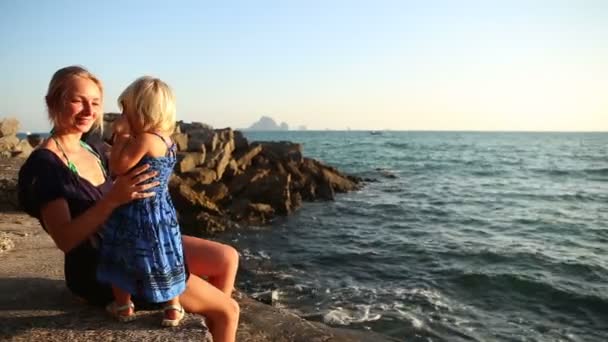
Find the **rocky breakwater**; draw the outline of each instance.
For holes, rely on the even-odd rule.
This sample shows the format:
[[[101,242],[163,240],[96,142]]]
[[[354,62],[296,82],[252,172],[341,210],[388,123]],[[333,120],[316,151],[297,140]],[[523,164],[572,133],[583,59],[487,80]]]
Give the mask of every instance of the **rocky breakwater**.
[[[0,120],[0,156],[4,158],[16,157],[23,158],[27,158],[33,149],[34,146],[26,139],[20,140],[17,136],[20,126],[20,124],[18,120],[14,118],[4,118]]]
[[[14,118],[1,118],[0,123],[0,210],[14,210],[18,209],[16,186],[17,180],[15,176],[17,171],[23,162],[31,153],[33,149],[39,142],[34,141],[30,142],[32,136],[21,140],[16,136],[20,128],[20,124],[18,120]]]
[[[334,168],[302,156],[302,145],[290,142],[249,142],[240,131],[235,131],[230,128],[214,129],[204,124],[195,122],[191,123],[179,122],[172,137],[178,148],[176,169],[170,183],[170,191],[175,205],[180,216],[180,221],[185,230],[190,230],[196,227],[197,233],[213,233],[244,224],[262,224],[267,223],[277,216],[288,215],[301,206],[303,201],[334,200],[335,194],[359,189],[363,185],[360,178],[343,174]],[[104,139],[111,137],[111,122],[118,116],[115,114],[105,115]]]

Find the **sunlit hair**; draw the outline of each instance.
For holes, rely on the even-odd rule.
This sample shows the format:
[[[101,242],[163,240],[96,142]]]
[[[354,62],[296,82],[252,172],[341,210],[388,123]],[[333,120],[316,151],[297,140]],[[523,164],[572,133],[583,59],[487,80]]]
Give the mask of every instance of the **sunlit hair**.
[[[66,98],[69,88],[71,80],[78,77],[90,80],[96,84],[99,89],[101,104],[103,101],[103,86],[100,80],[86,69],[80,66],[70,66],[59,69],[55,72],[51,79],[45,99],[46,105],[47,105],[48,117],[52,124],[56,126],[60,115],[68,99]],[[103,112],[100,112],[94,124],[93,130],[96,128],[103,129]]]
[[[171,89],[166,83],[159,79],[148,76],[144,76],[136,80],[127,87],[118,98],[118,102],[119,106],[128,119],[130,123],[136,123],[138,127],[131,127],[132,130],[142,130],[136,133],[155,131],[166,132],[171,132],[175,129],[176,111],[175,97]]]

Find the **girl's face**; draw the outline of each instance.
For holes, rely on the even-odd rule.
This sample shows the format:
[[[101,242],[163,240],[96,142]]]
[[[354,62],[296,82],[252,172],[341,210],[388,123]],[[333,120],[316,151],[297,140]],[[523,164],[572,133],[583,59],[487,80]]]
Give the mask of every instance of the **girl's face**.
[[[56,124],[57,128],[73,133],[83,133],[88,132],[102,113],[102,99],[100,90],[96,83],[88,79],[80,77],[73,77],[68,84],[64,99],[62,111],[58,115]]]

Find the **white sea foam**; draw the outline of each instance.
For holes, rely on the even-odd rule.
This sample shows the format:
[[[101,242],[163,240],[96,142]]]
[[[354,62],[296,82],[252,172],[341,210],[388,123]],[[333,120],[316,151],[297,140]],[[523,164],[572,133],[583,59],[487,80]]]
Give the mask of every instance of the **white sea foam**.
[[[354,323],[360,323],[374,321],[378,320],[383,316],[380,314],[370,314],[371,309],[371,305],[357,305],[351,309],[344,308],[338,307],[327,312],[323,317],[323,322],[327,324],[340,325],[348,325]]]
[[[424,322],[413,314],[402,310],[396,309],[396,310],[401,316],[409,321],[415,329],[422,329],[424,326]]]
[[[260,250],[259,252],[258,250],[258,255],[263,259],[270,259],[270,255],[265,251],[264,250]]]

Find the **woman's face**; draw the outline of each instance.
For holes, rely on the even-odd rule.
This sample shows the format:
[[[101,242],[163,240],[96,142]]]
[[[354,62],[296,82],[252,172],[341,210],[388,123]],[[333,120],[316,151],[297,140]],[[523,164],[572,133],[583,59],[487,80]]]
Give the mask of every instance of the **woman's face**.
[[[59,128],[72,132],[78,132],[83,133],[88,132],[102,113],[102,102],[100,90],[96,83],[89,79],[80,77],[73,77],[69,82],[67,86],[67,90],[65,94],[63,109],[58,118],[58,123]]]

